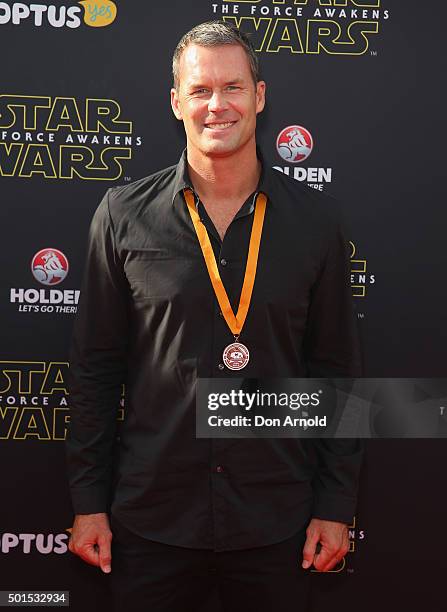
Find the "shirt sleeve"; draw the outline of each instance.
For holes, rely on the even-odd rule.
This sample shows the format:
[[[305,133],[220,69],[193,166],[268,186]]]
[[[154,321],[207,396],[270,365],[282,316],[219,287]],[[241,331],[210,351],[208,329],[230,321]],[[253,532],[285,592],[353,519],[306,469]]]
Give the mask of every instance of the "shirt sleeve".
[[[312,289],[305,340],[305,352],[308,376],[314,378],[327,378],[360,377],[362,373],[362,360],[357,326],[350,284],[350,266],[349,247],[342,222],[338,220],[334,223],[328,243],[326,254],[318,280]],[[313,516],[320,519],[351,523],[354,517],[358,493],[359,475],[362,463],[364,446],[361,439],[338,439],[322,438],[312,440],[316,458],[317,467],[313,481],[314,497]]]
[[[109,511],[112,471],[112,457],[122,385],[125,379],[128,335],[128,318],[127,307],[128,285],[117,251],[109,206],[110,189],[96,210],[90,228],[85,269],[79,306],[74,328],[70,353],[69,385],[70,397],[70,418],[66,441],[66,453],[69,485],[75,514],[85,514]]]
[[[342,222],[338,219],[332,225],[328,238],[327,248],[318,278],[311,290],[304,345],[304,354],[309,378],[361,377],[362,373],[362,362],[358,332],[350,283],[350,268],[349,245]]]

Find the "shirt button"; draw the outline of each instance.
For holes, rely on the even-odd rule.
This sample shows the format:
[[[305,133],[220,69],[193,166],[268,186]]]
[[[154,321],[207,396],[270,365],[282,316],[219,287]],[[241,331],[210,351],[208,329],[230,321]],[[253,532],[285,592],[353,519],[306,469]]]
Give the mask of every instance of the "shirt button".
[[[223,467],[224,466],[218,465],[216,468],[216,472],[219,473],[223,473],[225,471]]]
[[[220,262],[222,266],[226,266],[227,264],[227,260],[223,258],[220,261]]]
[[[222,311],[219,311],[218,314],[219,317],[223,317],[223,315]]]
[[[223,370],[225,367],[223,363],[219,363],[218,368],[220,369],[218,370]]]

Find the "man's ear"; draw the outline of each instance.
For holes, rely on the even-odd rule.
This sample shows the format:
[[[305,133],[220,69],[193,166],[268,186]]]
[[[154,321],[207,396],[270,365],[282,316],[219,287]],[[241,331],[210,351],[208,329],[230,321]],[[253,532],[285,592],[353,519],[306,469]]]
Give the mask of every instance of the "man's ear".
[[[178,90],[172,87],[170,92],[171,98],[171,105],[173,112],[175,116],[178,120],[182,120],[183,119],[182,114],[180,108],[178,92]]]
[[[263,81],[258,81],[257,85],[256,86],[256,113],[261,113],[265,106],[265,99],[266,83]]]

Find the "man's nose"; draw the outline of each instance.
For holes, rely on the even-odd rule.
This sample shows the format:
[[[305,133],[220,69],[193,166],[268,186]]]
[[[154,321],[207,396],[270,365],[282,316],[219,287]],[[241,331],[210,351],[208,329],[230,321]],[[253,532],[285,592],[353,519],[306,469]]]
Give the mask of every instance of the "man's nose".
[[[208,103],[208,108],[210,112],[218,112],[226,109],[228,105],[224,94],[218,91],[214,91]]]

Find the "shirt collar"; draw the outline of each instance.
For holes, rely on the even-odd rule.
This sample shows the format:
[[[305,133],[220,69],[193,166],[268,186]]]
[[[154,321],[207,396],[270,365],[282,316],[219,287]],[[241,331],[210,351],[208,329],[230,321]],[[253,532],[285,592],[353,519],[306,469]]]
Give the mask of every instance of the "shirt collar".
[[[187,150],[186,147],[183,151],[179,161],[176,168],[175,176],[173,184],[172,203],[174,203],[175,199],[179,192],[186,188],[188,188],[194,191],[189,175],[188,171],[187,156]]]
[[[172,202],[173,204],[179,192],[186,188],[190,189],[195,193],[188,171],[187,154],[187,150],[185,147],[176,168],[175,176],[173,185]],[[256,150],[257,157],[261,162],[261,173],[257,188],[255,193],[264,193],[269,198],[269,202],[271,202],[272,191],[271,178],[272,169],[266,166],[265,160],[259,147],[257,145]]]

